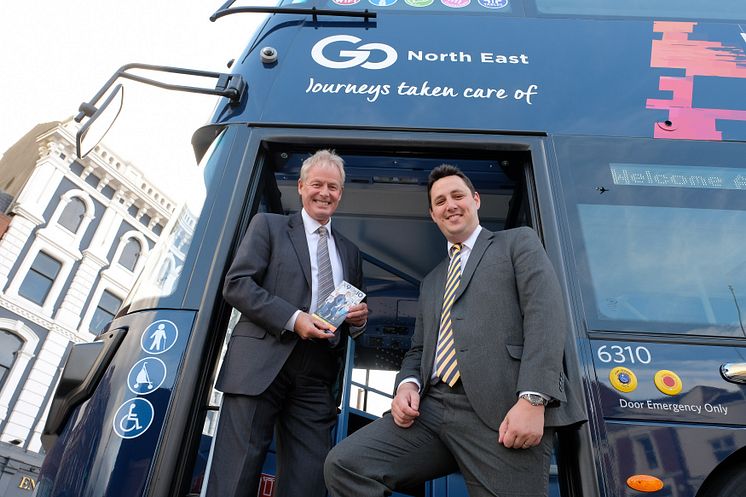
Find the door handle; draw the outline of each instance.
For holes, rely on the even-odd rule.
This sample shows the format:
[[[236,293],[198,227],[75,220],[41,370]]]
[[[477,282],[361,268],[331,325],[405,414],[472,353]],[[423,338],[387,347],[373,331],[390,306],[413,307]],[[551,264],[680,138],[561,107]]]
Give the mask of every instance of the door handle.
[[[746,384],[746,363],[743,362],[739,363],[728,363],[722,364],[720,368],[720,372],[724,379],[727,381],[734,383]]]

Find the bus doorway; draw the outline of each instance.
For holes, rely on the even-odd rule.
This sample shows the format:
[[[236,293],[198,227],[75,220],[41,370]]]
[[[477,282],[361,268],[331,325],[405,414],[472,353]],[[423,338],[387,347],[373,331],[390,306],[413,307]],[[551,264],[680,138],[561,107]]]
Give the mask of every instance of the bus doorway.
[[[444,163],[456,164],[471,178],[481,198],[480,224],[489,230],[498,231],[520,226],[537,227],[539,219],[536,205],[532,165],[538,149],[532,141],[522,143],[502,138],[486,147],[446,147],[436,143],[416,146],[387,143],[372,143],[364,146],[345,140],[316,140],[312,143],[265,140],[256,163],[261,167],[259,195],[245,207],[253,212],[296,213],[301,207],[297,186],[301,162],[319,148],[333,148],[345,159],[346,179],[343,198],[334,216],[334,226],[360,248],[364,261],[365,288],[370,314],[366,333],[348,345],[346,371],[338,422],[334,437],[337,442],[390,409],[395,377],[414,331],[420,280],[446,255],[446,241],[428,214],[427,179],[432,168]],[[404,495],[437,497],[466,495],[465,487],[458,474],[416,488],[402,489]],[[259,490],[260,495],[271,495],[274,483],[275,461],[272,447],[266,461]],[[221,394],[214,390],[205,431],[206,436],[215,435]],[[222,350],[224,355],[238,312],[233,308]],[[244,227],[237,236],[242,238]]]

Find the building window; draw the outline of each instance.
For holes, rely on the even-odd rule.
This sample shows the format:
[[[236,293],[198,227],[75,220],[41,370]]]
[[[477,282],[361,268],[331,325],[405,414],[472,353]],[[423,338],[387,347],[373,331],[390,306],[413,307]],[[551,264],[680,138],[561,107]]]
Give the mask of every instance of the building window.
[[[31,301],[42,306],[54,282],[60,271],[62,264],[43,252],[39,252],[28,272],[19,289],[19,294]]]
[[[100,333],[108,323],[112,321],[123,301],[108,291],[104,291],[93,315],[90,326],[91,333]]]
[[[83,172],[85,170],[84,166],[77,161],[73,161],[70,165],[70,170],[79,177]]]
[[[58,224],[64,227],[72,233],[76,233],[80,227],[86,211],[86,204],[80,199],[73,196],[65,207],[58,220]]]
[[[131,271],[134,271],[140,256],[141,250],[141,246],[139,242],[133,238],[130,238],[122,250],[119,260],[119,264]]]
[[[107,185],[101,191],[101,192],[105,197],[112,200],[116,191],[112,187]]]
[[[92,174],[90,174],[85,178],[85,182],[94,188],[96,188],[100,182],[100,179],[96,176]]]
[[[14,363],[17,353],[22,347],[23,341],[16,335],[4,330],[0,330],[0,390],[2,390]]]

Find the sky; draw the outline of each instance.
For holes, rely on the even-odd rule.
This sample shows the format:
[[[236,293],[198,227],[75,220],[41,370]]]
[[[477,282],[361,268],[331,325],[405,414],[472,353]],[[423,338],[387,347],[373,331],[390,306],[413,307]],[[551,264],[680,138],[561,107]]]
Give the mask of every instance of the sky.
[[[88,101],[119,67],[132,62],[183,67],[228,73],[227,61],[238,58],[264,16],[260,14],[235,14],[210,23],[209,16],[223,4],[225,0],[1,0],[0,10],[0,154],[2,154],[37,123],[67,119],[76,114],[81,102]],[[177,201],[183,171],[196,172],[196,164],[190,142],[192,133],[208,121],[217,101],[216,97],[167,91],[133,82],[125,82],[124,109],[103,143],[121,158],[139,167],[148,179]],[[213,87],[215,82],[201,79],[188,82]],[[239,0],[236,5],[249,5]]]

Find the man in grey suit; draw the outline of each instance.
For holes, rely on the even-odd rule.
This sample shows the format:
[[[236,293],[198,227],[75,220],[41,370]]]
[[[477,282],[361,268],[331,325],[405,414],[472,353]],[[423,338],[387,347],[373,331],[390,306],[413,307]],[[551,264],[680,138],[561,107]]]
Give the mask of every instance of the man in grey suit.
[[[277,468],[276,497],[326,497],[323,476],[323,461],[331,445],[331,434],[337,415],[334,391],[341,378],[346,340],[361,333],[367,321],[367,305],[362,303],[350,308],[344,324],[331,333],[329,324],[311,315],[342,279],[361,289],[363,284],[362,261],[358,248],[332,227],[331,218],[341,199],[344,182],[344,161],[332,152],[323,149],[303,162],[298,183],[303,210],[295,215],[258,214],[253,218],[227,274],[223,292],[224,298],[242,314],[234,329],[216,387],[224,393],[207,494],[212,497],[253,497],[257,495],[261,469],[269,446],[276,432]]]
[[[429,273],[421,283],[419,307],[411,348],[406,354],[396,380],[397,388],[390,413],[352,434],[331,451],[324,466],[327,486],[334,497],[380,497],[459,470],[463,474],[470,496],[546,496],[554,427],[574,424],[584,419],[582,405],[572,396],[563,371],[563,354],[567,326],[558,280],[534,231],[525,227],[493,233],[480,227],[478,216],[480,198],[469,179],[455,166],[443,165],[432,170],[427,188],[431,217],[447,239],[450,256]]]

